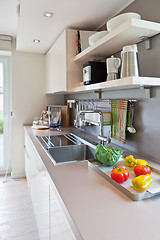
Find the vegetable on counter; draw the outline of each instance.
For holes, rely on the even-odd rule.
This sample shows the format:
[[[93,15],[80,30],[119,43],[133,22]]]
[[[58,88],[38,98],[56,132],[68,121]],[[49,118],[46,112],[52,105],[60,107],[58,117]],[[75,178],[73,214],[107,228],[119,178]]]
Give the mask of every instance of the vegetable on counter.
[[[148,166],[148,162],[142,159],[136,159],[132,156],[134,155],[130,155],[126,157],[125,160],[127,166],[131,167],[135,167],[137,165],[143,165]]]
[[[109,146],[103,146],[102,144],[98,144],[95,150],[95,157],[97,161],[99,161],[104,164],[110,166],[114,166],[112,165],[116,164],[120,157],[123,152],[124,151],[120,148],[119,148],[115,150],[113,147]]]
[[[119,163],[119,164],[114,165],[113,168],[125,168],[126,170],[126,166]]]
[[[142,159],[136,159],[136,165],[141,165],[148,166],[148,162]]]
[[[122,183],[128,180],[129,176],[129,172],[124,168],[117,168],[119,167],[115,168],[111,171],[111,178],[117,182],[120,183]]]
[[[142,175],[151,174],[151,169],[147,166],[143,165],[139,165],[139,164],[134,167],[134,172],[136,176]]]
[[[136,160],[133,156],[134,155],[130,155],[126,157],[125,160],[127,166],[132,167],[136,166],[137,161]]]
[[[150,174],[145,174],[147,175],[141,175],[137,177],[132,180],[133,188],[139,191],[141,191],[145,190],[151,185],[153,181]]]

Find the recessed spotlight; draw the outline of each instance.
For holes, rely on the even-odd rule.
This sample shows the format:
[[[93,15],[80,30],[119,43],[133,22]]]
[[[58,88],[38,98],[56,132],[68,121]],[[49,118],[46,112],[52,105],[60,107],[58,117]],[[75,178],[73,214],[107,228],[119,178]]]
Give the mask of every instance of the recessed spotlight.
[[[36,43],[40,43],[40,40],[38,39],[34,39],[33,42]]]
[[[53,17],[54,13],[50,12],[44,12],[44,16],[49,18]]]

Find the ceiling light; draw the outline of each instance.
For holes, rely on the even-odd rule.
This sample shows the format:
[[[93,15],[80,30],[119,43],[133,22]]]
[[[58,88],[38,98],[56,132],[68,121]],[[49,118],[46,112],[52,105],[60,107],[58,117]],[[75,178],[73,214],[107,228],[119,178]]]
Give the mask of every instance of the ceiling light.
[[[49,18],[53,17],[54,13],[50,12],[44,12],[44,16]]]
[[[36,43],[40,43],[40,40],[38,39],[34,39],[33,42]]]

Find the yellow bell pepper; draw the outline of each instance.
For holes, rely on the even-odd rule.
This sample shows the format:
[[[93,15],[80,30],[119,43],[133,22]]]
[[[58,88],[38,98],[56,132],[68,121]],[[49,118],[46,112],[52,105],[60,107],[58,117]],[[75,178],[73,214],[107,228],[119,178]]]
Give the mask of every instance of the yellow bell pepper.
[[[148,166],[148,162],[142,159],[136,159],[136,165],[141,165]]]
[[[152,183],[153,181],[150,174],[145,174],[147,175],[141,175],[133,179],[132,182],[134,189],[139,190],[137,191],[142,191],[147,189]]]
[[[137,162],[137,160],[132,156],[134,155],[130,155],[126,157],[125,160],[127,166],[132,167],[136,166]]]

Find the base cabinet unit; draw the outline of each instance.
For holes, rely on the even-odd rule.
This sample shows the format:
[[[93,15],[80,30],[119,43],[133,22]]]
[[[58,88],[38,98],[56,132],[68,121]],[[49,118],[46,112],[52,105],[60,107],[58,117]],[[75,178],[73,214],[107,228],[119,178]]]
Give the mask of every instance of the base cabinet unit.
[[[41,161],[41,160],[33,147],[31,142],[27,135],[25,135],[25,168],[26,176],[31,196],[34,212],[37,224],[40,240],[49,240],[50,238],[50,231],[49,212],[49,183],[46,174],[45,169]]]
[[[56,198],[55,193],[51,185],[50,188],[50,231],[51,239],[67,240],[76,240],[67,221],[59,203]]]
[[[77,31],[72,29],[66,29],[60,36],[46,54],[45,57],[45,93],[47,94],[52,93],[65,92],[72,88],[77,86],[82,78],[82,63],[76,63],[72,60],[75,55],[76,51],[76,37]]]
[[[39,233],[40,239],[45,240],[45,239],[48,240],[50,239],[50,230],[49,213],[49,186],[48,181],[43,169],[39,169],[37,176],[33,177],[31,185],[31,195],[33,206]]]
[[[25,168],[26,176],[30,192],[33,205],[34,212],[37,224],[39,236],[40,240],[75,240],[74,236],[61,208],[61,207],[56,197],[55,193],[51,184],[51,180],[48,175],[48,173],[42,161],[32,143],[28,135],[25,132]]]

